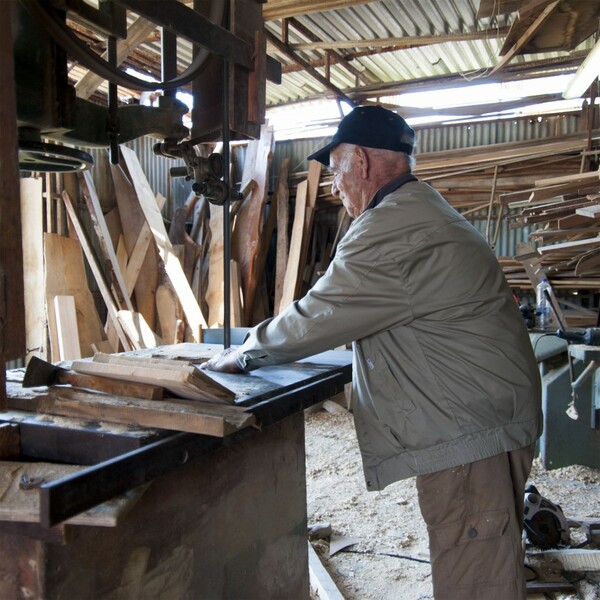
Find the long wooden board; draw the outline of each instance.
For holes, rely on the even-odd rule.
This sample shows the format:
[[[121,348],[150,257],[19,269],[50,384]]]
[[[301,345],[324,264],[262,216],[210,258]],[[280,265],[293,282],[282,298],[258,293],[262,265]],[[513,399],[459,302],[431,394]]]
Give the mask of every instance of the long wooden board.
[[[244,189],[249,181],[253,180],[255,184],[240,206],[236,218],[232,236],[232,258],[238,262],[241,271],[246,324],[251,324],[254,307],[254,301],[261,273],[258,272],[258,256],[260,249],[260,240],[263,230],[264,212],[269,184],[268,175],[271,162],[274,139],[272,126],[262,125],[260,139],[249,143],[242,179],[242,189]]]
[[[201,342],[201,329],[208,327],[205,318],[187,280],[181,264],[177,258],[168,237],[161,213],[156,203],[155,197],[148,182],[135,152],[129,148],[121,146],[122,153],[133,182],[140,204],[154,237],[158,251],[164,263],[166,272],[181,302],[190,330],[192,341]]]
[[[109,164],[123,231],[123,236],[128,255],[128,265],[126,275],[126,284],[128,288],[133,284],[136,309],[142,314],[151,328],[155,327],[156,318],[155,295],[159,280],[158,255],[153,239],[152,233],[146,221],[135,191],[120,165]]]
[[[305,230],[307,194],[308,184],[306,179],[297,186],[296,200],[291,238],[290,247],[279,310],[280,313],[294,300],[300,274],[300,263],[302,251],[302,243],[304,230]]]
[[[32,355],[44,359],[48,358],[47,335],[47,323],[44,292],[43,212],[42,178],[21,178],[20,189],[20,194],[22,221],[24,294],[25,306],[26,352],[26,363]]]
[[[41,398],[38,402],[40,412],[64,416],[90,418],[103,421],[201,434],[219,437],[223,437],[241,429],[255,424],[255,417],[241,407],[212,403],[170,399],[158,401],[91,393],[65,388],[56,387],[51,389],[47,398]]]
[[[115,295],[115,301],[118,307],[134,312],[134,309],[130,299],[124,277],[119,265],[104,216],[101,208],[100,201],[97,195],[91,173],[86,170],[83,174],[79,174],[79,179],[83,194],[98,241],[100,249],[104,256],[104,260],[105,268],[109,275]]]

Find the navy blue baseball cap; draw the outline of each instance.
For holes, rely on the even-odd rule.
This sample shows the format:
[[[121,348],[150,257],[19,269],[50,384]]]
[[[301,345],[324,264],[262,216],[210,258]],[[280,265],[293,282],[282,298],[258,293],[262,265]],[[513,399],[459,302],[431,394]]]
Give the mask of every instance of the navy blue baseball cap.
[[[401,116],[378,105],[376,106],[358,106],[342,119],[330,143],[307,157],[311,160],[316,160],[327,166],[329,165],[330,151],[342,143],[352,144],[365,147],[392,150],[411,155],[415,145],[415,135],[413,130]]]

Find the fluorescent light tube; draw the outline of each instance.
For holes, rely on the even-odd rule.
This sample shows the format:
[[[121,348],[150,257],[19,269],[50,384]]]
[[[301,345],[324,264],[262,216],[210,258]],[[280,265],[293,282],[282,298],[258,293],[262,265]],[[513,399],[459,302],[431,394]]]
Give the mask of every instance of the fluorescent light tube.
[[[584,61],[580,66],[562,95],[566,99],[578,98],[582,96],[592,83],[600,74],[600,40],[592,49]]]

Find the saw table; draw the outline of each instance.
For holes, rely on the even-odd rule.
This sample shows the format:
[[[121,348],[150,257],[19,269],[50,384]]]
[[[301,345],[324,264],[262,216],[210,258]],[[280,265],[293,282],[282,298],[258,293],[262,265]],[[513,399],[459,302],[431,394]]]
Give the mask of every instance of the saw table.
[[[111,423],[24,411],[28,403],[37,407],[42,389],[26,390],[20,386],[18,374],[8,372],[7,393],[10,411],[0,414],[0,426],[19,429],[20,449],[18,460],[0,461],[13,478],[2,483],[2,498],[18,493],[23,500],[9,511],[0,500],[0,597],[98,598],[133,597],[154,598],[213,597],[224,598],[267,597],[308,598],[308,562],[306,546],[306,512],[304,426],[303,410],[342,391],[351,378],[351,352],[331,351],[291,364],[267,367],[242,375],[205,372],[235,393],[235,405],[252,415],[251,424],[223,437]],[[162,355],[205,350],[204,344],[183,344],[152,349]],[[26,512],[29,501],[40,513],[34,518]],[[53,467],[48,471],[36,471],[41,463]]]

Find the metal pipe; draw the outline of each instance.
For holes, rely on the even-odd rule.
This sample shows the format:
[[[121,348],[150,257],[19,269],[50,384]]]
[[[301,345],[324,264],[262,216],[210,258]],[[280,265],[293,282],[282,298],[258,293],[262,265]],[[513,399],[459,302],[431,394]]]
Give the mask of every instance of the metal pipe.
[[[223,151],[224,173],[223,177],[227,190],[227,195],[223,207],[224,270],[224,325],[223,330],[224,336],[223,340],[224,348],[228,348],[231,344],[231,300],[230,271],[231,249],[231,229],[230,206],[230,143],[229,116],[230,109],[229,102],[229,61],[223,59]]]

